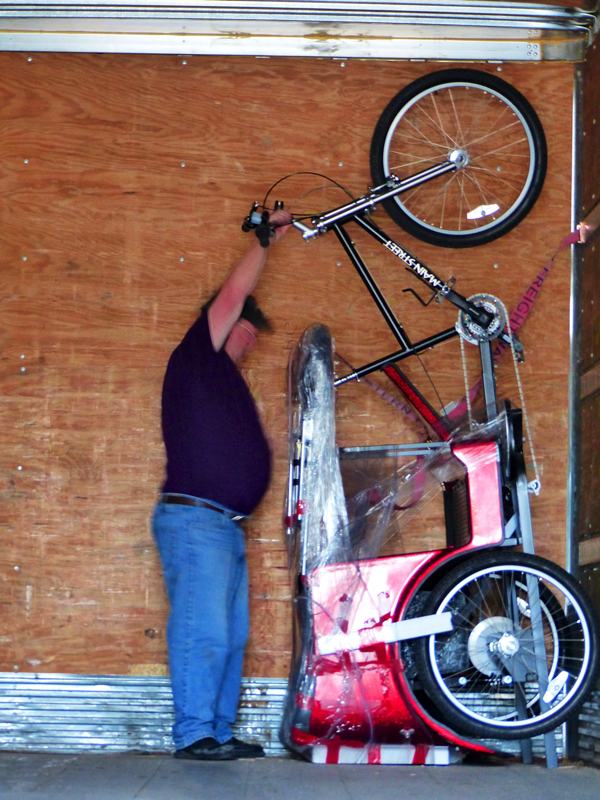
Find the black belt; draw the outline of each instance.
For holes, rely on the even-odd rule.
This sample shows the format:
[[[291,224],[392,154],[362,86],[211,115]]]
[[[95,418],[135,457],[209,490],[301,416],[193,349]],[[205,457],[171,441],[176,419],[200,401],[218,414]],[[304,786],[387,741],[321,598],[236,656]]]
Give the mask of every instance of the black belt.
[[[245,519],[248,515],[237,514],[205,501],[187,496],[166,493],[160,496],[160,502],[170,504],[176,504],[204,508],[221,513],[233,521],[239,521]]]

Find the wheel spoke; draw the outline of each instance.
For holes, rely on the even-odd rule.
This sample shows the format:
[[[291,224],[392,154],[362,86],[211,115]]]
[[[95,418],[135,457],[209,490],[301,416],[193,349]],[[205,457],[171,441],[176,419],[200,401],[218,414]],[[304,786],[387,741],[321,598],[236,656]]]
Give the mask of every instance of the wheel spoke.
[[[516,119],[499,129],[497,128],[492,128],[485,133],[472,140],[466,142],[466,147],[470,149],[477,145],[479,145],[491,137],[496,136],[505,136],[509,130],[518,126],[519,129],[523,129],[520,120]],[[518,139],[513,139],[505,144],[502,149],[515,146],[522,142],[526,142],[527,141],[526,137],[521,137]],[[481,155],[485,156],[489,155],[495,151],[486,151]]]
[[[442,120],[437,98],[435,94],[431,94],[431,103],[433,107],[433,116],[428,112],[425,107],[419,107],[420,112],[432,126],[434,130],[440,133],[444,139],[443,147],[447,148],[452,147],[458,147],[457,141],[447,131]],[[412,124],[409,119],[409,124]]]
[[[493,177],[495,182],[499,182],[505,185],[509,188],[513,189],[513,197],[517,194],[519,189],[519,185],[516,179],[511,180],[511,178],[503,175],[498,175],[487,168],[472,165],[467,173],[470,178],[474,180],[479,180],[479,176],[478,173],[484,173],[484,175]]]
[[[421,168],[425,165],[432,163],[433,159],[429,157],[421,157],[411,154],[403,154],[403,157],[411,160],[400,162],[395,162],[390,165],[390,172],[395,174],[404,169],[411,167],[419,167]]]

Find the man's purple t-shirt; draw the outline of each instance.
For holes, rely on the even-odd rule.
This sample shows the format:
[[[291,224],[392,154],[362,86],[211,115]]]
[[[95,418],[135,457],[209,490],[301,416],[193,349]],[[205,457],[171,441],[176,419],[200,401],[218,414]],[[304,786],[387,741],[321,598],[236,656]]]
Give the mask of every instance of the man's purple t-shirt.
[[[207,313],[202,313],[170,357],[164,380],[162,398],[162,428],[167,457],[166,478],[162,491],[190,495],[217,502],[238,513],[249,514],[256,508],[268,486],[271,469],[271,454],[252,395],[237,367],[224,350],[215,351],[210,336]]]

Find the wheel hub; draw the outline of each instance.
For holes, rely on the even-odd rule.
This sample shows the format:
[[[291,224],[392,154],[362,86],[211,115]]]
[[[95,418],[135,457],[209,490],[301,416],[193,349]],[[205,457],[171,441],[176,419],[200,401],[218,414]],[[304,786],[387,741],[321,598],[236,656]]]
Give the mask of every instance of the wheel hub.
[[[468,653],[473,666],[482,673],[490,676],[499,674],[502,670],[502,659],[514,657],[519,650],[519,640],[516,634],[513,622],[508,617],[496,616],[487,618],[481,622],[470,632],[468,643]]]
[[[505,657],[513,657],[519,650],[519,640],[511,633],[505,632],[495,643],[491,642],[489,646],[491,652],[496,652]]]
[[[454,150],[449,153],[448,158],[452,163],[454,163],[457,169],[461,169],[467,166],[469,162],[469,157],[467,151],[461,148],[459,148]]]

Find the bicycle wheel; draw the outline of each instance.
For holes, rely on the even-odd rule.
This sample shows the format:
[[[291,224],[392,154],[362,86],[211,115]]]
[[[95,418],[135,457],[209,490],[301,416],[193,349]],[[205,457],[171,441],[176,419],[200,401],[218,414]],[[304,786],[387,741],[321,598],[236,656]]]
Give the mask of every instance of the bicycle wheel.
[[[440,246],[465,247],[483,244],[503,235],[516,226],[531,209],[541,191],[546,171],[546,142],[541,124],[531,105],[518,91],[496,76],[469,69],[438,71],[416,80],[394,97],[382,113],[373,133],[370,157],[372,177],[376,185],[384,183],[390,174],[406,178],[432,166],[451,160],[457,165],[455,170],[385,201],[384,207],[393,220],[410,233],[427,242]]]
[[[432,592],[422,614],[452,612],[454,629],[451,633],[425,637],[418,641],[416,659],[424,689],[447,722],[461,732],[483,738],[516,739],[542,734],[560,725],[582,702],[593,687],[598,669],[598,630],[591,605],[576,581],[565,571],[547,560],[527,554],[495,551],[483,552],[452,570]]]

